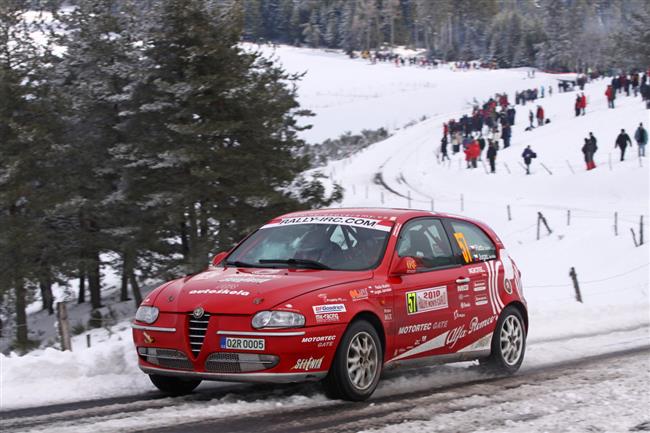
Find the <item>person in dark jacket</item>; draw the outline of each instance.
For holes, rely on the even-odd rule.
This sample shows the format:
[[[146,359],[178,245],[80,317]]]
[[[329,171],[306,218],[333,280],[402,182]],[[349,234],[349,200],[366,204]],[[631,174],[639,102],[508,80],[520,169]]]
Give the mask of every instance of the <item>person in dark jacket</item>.
[[[441,161],[442,163],[445,159],[450,160],[450,159],[447,152],[448,141],[446,133],[442,138],[441,140],[441,144],[440,148],[441,152]]]
[[[495,173],[496,171],[496,160],[498,149],[498,143],[491,140],[487,151],[487,157],[489,161],[491,172],[491,173]]]
[[[595,138],[593,141],[589,138],[585,138],[584,141],[585,141],[582,150],[585,160],[587,170],[595,169],[594,155],[597,149],[595,142]]]
[[[536,158],[536,153],[532,151],[530,145],[526,147],[526,148],[522,154],[523,159],[526,166],[526,174],[529,175],[530,173],[530,165],[532,161],[532,159]]]
[[[641,122],[635,133],[635,141],[637,142],[638,150],[639,157],[645,157],[645,148],[648,142],[648,133]]]
[[[580,115],[581,111],[581,97],[578,95],[576,95],[576,98],[574,106],[575,111],[575,115],[576,117]]]
[[[621,129],[621,132],[616,139],[615,148],[620,148],[621,154],[621,161],[624,161],[624,156],[627,145],[632,146],[632,144],[631,140],[629,136],[625,131],[624,129]]]

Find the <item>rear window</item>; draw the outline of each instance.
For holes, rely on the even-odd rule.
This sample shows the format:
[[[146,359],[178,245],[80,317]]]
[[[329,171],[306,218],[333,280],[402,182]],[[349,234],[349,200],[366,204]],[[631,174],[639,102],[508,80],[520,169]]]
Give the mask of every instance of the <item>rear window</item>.
[[[487,261],[496,259],[496,247],[484,231],[474,224],[465,221],[453,220],[449,220],[453,231],[453,236],[459,247],[462,253],[465,263],[473,263]]]

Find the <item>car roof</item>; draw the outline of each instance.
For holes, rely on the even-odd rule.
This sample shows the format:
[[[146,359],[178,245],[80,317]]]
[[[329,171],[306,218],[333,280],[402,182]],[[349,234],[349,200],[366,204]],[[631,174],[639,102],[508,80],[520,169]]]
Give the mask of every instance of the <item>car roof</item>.
[[[375,207],[371,208],[356,207],[354,208],[328,208],[312,210],[297,211],[279,216],[278,218],[287,218],[303,216],[346,216],[364,218],[386,219],[398,222],[403,222],[416,217],[428,216],[449,217],[470,221],[474,220],[462,216],[422,210],[395,208],[379,208]]]

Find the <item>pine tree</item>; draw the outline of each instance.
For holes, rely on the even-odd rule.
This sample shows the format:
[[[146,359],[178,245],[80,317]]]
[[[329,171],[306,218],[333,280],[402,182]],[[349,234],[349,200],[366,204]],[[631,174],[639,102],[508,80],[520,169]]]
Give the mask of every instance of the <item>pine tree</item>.
[[[53,252],[56,228],[53,222],[63,186],[60,180],[65,166],[61,156],[63,126],[58,118],[59,106],[55,88],[45,79],[44,70],[51,61],[47,47],[37,43],[32,37],[42,23],[27,20],[23,14],[27,9],[24,1],[0,2],[0,114],[0,228],[0,272],[3,276],[2,294],[13,297],[16,329],[16,348],[24,349],[30,346],[26,309],[31,290],[41,285],[44,310],[52,311],[51,281],[60,262]]]

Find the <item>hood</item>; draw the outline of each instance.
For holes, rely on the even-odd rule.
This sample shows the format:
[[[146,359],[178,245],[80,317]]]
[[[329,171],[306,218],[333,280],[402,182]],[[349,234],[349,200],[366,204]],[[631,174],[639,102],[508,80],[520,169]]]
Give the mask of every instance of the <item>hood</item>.
[[[365,280],[372,278],[372,271],[341,271],[298,269],[271,269],[213,268],[201,273],[174,282],[161,290],[154,303],[163,312],[190,312],[200,306],[206,311],[217,314],[240,314],[249,315],[265,309],[270,309],[279,304],[301,295],[335,285]]]

